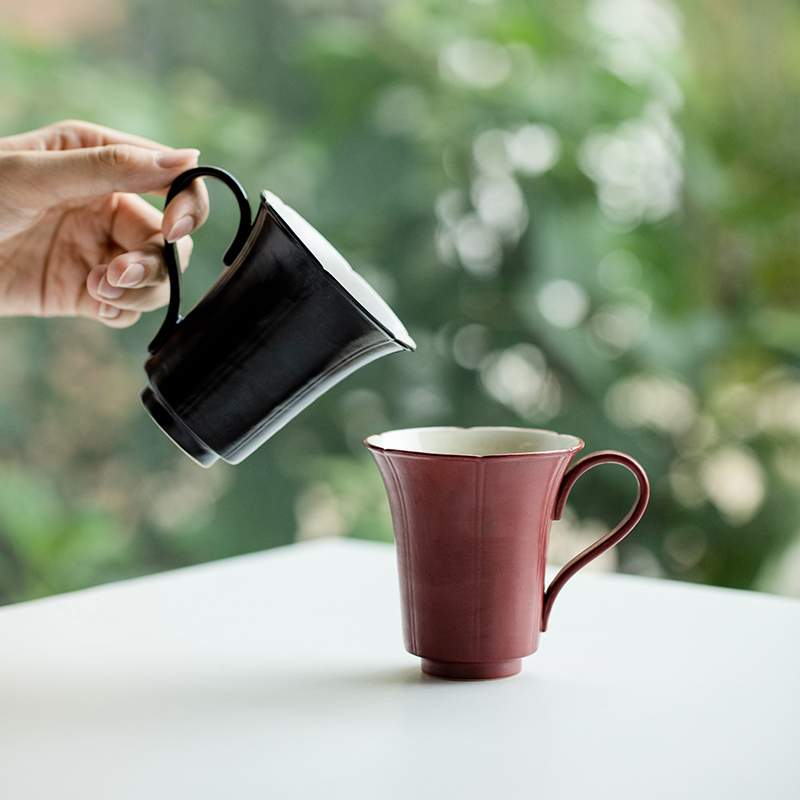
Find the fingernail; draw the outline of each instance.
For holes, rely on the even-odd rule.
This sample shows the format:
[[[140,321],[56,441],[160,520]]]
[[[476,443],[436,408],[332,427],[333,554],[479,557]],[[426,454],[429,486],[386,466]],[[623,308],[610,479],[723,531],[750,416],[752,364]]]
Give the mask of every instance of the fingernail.
[[[177,167],[199,158],[200,151],[196,149],[191,148],[189,149],[182,149],[158,152],[155,157],[156,166],[166,169]]]
[[[182,217],[174,224],[166,238],[167,242],[174,242],[186,235],[188,235],[194,229],[194,221],[192,217],[188,215]]]
[[[113,300],[118,299],[125,293],[125,289],[120,287],[111,285],[108,281],[107,275],[104,275],[99,284],[97,289],[97,293],[104,298]]]
[[[139,285],[145,277],[145,268],[141,263],[133,262],[124,271],[116,283],[116,287],[122,287],[131,288]]]
[[[99,310],[99,314],[102,318],[111,320],[116,318],[121,314],[121,309],[117,307],[111,306],[107,304],[101,304]]]

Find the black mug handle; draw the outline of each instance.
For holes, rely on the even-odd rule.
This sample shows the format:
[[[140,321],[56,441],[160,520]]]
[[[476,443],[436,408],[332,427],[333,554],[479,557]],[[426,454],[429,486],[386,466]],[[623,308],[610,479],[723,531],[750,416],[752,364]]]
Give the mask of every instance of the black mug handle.
[[[178,176],[172,184],[166,198],[165,207],[179,193],[185,189],[198,177],[213,177],[225,183],[233,192],[238,202],[240,213],[240,222],[235,238],[222,259],[226,266],[231,265],[247,240],[252,227],[250,206],[245,190],[234,176],[222,169],[210,166],[199,166],[188,170]],[[181,294],[181,271],[179,266],[175,243],[165,243],[164,256],[169,275],[170,297],[166,317],[155,337],[148,346],[148,350],[151,355],[160,349],[182,319],[180,314]]]

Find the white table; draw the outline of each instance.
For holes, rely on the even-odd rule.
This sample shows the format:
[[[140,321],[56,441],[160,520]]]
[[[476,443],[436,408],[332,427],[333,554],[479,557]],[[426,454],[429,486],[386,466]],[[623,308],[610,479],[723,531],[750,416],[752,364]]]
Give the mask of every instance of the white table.
[[[521,675],[494,682],[448,682],[421,676],[417,659],[403,650],[393,547],[376,543],[326,539],[0,609],[0,796],[5,800],[276,800],[451,799],[584,798],[797,800],[800,796],[800,601],[626,576],[583,573],[561,593],[538,653],[525,660]]]

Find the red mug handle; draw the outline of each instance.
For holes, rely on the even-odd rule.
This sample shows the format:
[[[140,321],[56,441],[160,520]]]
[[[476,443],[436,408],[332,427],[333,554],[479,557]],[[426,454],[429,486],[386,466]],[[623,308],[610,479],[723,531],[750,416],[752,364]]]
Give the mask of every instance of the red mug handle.
[[[561,519],[569,493],[579,477],[588,470],[602,463],[615,463],[623,465],[632,472],[638,481],[638,496],[634,505],[628,515],[616,528],[581,552],[564,566],[550,584],[544,595],[541,630],[545,632],[554,600],[566,582],[580,569],[622,540],[636,525],[642,517],[648,502],[650,491],[648,478],[640,464],[628,455],[615,451],[599,451],[583,458],[574,464],[565,474],[558,492],[554,510],[554,520]]]

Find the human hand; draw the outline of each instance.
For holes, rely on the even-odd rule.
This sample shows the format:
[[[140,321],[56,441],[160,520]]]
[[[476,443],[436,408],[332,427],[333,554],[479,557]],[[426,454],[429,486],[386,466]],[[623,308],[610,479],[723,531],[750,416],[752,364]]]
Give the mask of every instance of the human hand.
[[[201,180],[174,198],[163,214],[138,195],[142,193],[165,194],[176,177],[197,164],[198,150],[175,150],[152,141],[84,122],[66,121],[20,135],[0,138],[0,316],[18,315],[91,317],[117,329],[133,324],[142,313],[167,303],[169,292],[163,254],[164,241],[176,241],[183,268],[192,249],[188,235],[204,222],[208,214],[208,196]]]

